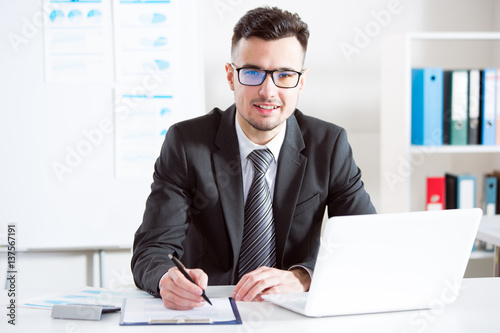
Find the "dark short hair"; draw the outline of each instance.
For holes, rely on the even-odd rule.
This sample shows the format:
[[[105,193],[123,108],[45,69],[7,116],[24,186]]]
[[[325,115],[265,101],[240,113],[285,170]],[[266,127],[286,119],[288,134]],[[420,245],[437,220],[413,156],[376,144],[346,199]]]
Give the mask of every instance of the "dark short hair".
[[[249,11],[238,21],[233,30],[231,52],[232,54],[237,44],[242,38],[247,39],[251,37],[257,37],[267,41],[280,39],[282,38],[295,36],[303,48],[304,54],[306,53],[309,34],[308,25],[302,21],[298,14],[289,12],[275,7],[259,7]]]

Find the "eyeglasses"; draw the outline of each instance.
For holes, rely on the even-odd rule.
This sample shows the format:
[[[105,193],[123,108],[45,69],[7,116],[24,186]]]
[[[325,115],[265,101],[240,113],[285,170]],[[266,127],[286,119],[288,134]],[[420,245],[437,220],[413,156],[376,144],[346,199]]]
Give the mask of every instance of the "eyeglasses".
[[[238,68],[233,64],[231,62],[231,66],[238,72],[238,78],[239,82],[243,85],[250,86],[257,86],[262,84],[266,78],[267,74],[270,74],[274,84],[280,88],[295,88],[298,84],[300,77],[304,72],[304,69],[300,72],[295,71],[291,70],[267,70],[255,68],[242,67]]]

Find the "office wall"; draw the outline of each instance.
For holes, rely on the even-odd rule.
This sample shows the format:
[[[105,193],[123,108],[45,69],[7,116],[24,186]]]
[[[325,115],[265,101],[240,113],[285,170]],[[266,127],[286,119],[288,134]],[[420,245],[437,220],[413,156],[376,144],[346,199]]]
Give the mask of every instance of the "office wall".
[[[358,164],[362,170],[364,182],[376,206],[379,199],[379,131],[380,51],[383,38],[388,34],[415,31],[487,31],[500,29],[499,1],[441,0],[401,1],[379,0],[306,1],[292,0],[270,1],[244,0],[201,0],[202,14],[200,25],[202,30],[205,88],[205,103],[207,110],[215,106],[223,108],[233,103],[232,95],[225,81],[224,63],[229,61],[230,38],[234,24],[248,9],[261,5],[274,5],[298,12],[310,27],[311,35],[306,65],[310,70],[307,85],[299,101],[298,107],[308,114],[336,123],[346,128]],[[57,288],[57,281],[64,281],[64,286],[80,286],[82,282],[92,280],[86,276],[91,254],[68,255],[54,252],[36,254],[25,254],[21,259],[24,267],[21,280],[25,288],[45,286]],[[125,282],[129,266],[130,251],[114,251],[106,261],[108,282],[116,275],[121,276]],[[25,78],[19,89],[26,91],[27,96],[34,93],[44,96],[44,91],[34,91],[28,81],[35,75],[40,75],[41,68],[31,68],[35,73],[26,70],[10,75],[21,75]],[[24,17],[29,17],[31,6],[19,6],[6,22],[17,29]],[[384,10],[390,6],[396,8],[383,25],[377,23]],[[33,274],[43,269],[41,263],[49,264],[57,263],[46,277]],[[24,58],[42,42],[37,39],[28,45],[19,56]],[[359,34],[367,28],[374,29],[371,36],[364,40]],[[472,275],[487,275],[492,274],[486,269]],[[98,100],[86,102],[91,106],[101,104]],[[352,53],[343,53],[340,47],[350,48]],[[29,101],[25,101],[26,106],[30,106]],[[27,151],[18,154],[34,153]]]
[[[141,221],[146,197],[152,180],[153,164],[159,152],[164,133],[176,121],[204,113],[203,74],[198,27],[198,12],[194,2],[174,1],[161,4],[121,4],[117,1],[84,2],[32,0],[0,3],[0,16],[2,20],[0,47],[2,81],[1,88],[0,150],[3,160],[0,166],[1,179],[0,200],[5,204],[0,211],[0,232],[4,232],[6,223],[17,223],[18,249],[48,249],[130,247],[134,233]],[[161,33],[152,23],[148,25],[141,21],[153,14],[145,10],[152,7],[165,14]],[[171,72],[144,68],[151,57],[170,63]],[[47,17],[57,11],[68,14],[54,23]],[[128,36],[130,43],[120,43],[119,34],[138,32],[137,36]],[[129,20],[125,23],[137,27],[131,32],[120,23],[120,13]],[[75,9],[84,12],[79,21],[69,16]],[[87,13],[102,11],[100,19],[87,19]],[[130,59],[126,66],[114,68],[114,59],[124,61]],[[155,45],[150,40],[159,36],[169,41]],[[128,16],[132,6],[139,13]],[[94,76],[86,79],[89,74],[95,72]]]

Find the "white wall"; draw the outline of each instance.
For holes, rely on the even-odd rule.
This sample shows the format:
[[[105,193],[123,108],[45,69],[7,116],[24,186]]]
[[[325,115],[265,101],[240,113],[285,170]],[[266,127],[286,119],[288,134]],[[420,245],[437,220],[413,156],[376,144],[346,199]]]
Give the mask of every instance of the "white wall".
[[[376,28],[373,12],[379,13],[387,8],[390,0],[345,0],[339,1],[297,0],[265,1],[210,0],[201,2],[205,13],[202,24],[203,51],[206,89],[205,96],[207,110],[216,107],[225,108],[234,101],[225,79],[224,64],[230,60],[230,40],[234,24],[247,10],[260,5],[275,5],[298,13],[309,25],[311,33],[306,65],[310,70],[307,85],[300,99],[298,107],[306,113],[335,123],[347,129],[356,160],[364,175],[364,181],[376,207],[379,201],[379,108],[381,45],[384,37],[394,32],[417,31],[487,31],[500,29],[500,1],[444,0],[399,0],[399,14],[392,15],[387,25],[374,32],[365,46],[360,47],[358,53],[347,59],[339,47],[346,44],[355,45],[356,31],[370,27]],[[88,253],[64,254],[52,253],[26,254],[20,257],[20,283],[24,289],[45,288],[52,289],[78,287],[93,280],[86,274],[92,255]],[[106,258],[108,286],[130,282],[130,251],[115,251]],[[19,25],[24,14],[18,12],[19,19],[10,19],[11,24]],[[490,275],[490,271],[473,275]],[[39,274],[46,271],[48,266],[51,270],[46,274]]]
[[[357,162],[363,173],[363,179],[375,205],[379,203],[379,148],[380,60],[382,40],[389,34],[414,31],[488,31],[500,28],[494,19],[494,5],[498,9],[498,1],[444,0],[411,1],[407,0],[359,0],[327,1],[321,0],[299,1],[292,0],[258,1],[215,0],[204,2],[205,10],[203,35],[205,64],[206,102],[207,109],[214,107],[224,108],[233,102],[232,93],[225,82],[224,63],[230,60],[230,40],[234,24],[249,9],[263,5],[276,6],[298,13],[309,26],[311,33],[305,67],[311,69],[306,87],[299,100],[298,107],[306,113],[335,123],[346,128]],[[347,58],[340,48],[347,44],[358,47],[359,53],[353,53]],[[366,42],[360,39],[358,31],[368,29],[373,33]],[[391,8],[395,12],[388,17],[382,14]],[[377,15],[385,26],[377,24]]]

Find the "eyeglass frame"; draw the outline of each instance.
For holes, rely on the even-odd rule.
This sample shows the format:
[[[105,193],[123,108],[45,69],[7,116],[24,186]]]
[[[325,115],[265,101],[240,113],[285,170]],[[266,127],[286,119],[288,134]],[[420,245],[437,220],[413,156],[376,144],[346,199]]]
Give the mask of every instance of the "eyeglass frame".
[[[301,75],[305,73],[306,69],[302,69],[299,73],[299,71],[291,70],[285,70],[281,69],[275,70],[266,70],[261,68],[255,67],[239,67],[238,69],[234,63],[230,63],[231,67],[235,70],[236,70],[239,83],[245,86],[259,86],[265,81],[268,74],[269,74],[271,78],[274,85],[279,88],[286,89],[292,89],[297,87],[300,80]],[[261,83],[255,85],[247,84],[242,83],[240,79],[240,70],[242,70],[243,69],[252,69],[256,70],[263,71],[265,74],[261,82]],[[274,72],[293,72],[297,74],[298,74],[298,76],[297,83],[292,87],[286,87],[278,86],[274,80],[274,75],[273,77]]]

